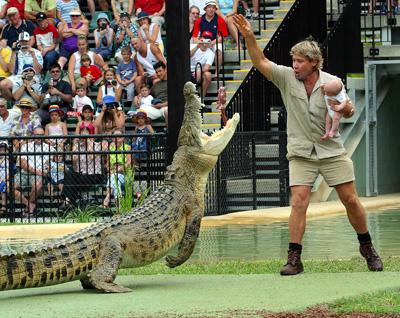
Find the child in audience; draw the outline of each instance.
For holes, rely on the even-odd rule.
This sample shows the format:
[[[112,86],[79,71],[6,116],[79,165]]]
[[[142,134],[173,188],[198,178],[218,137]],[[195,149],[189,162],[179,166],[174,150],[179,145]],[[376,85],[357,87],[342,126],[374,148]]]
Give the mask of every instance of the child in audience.
[[[139,134],[153,134],[154,130],[151,124],[151,120],[147,116],[147,114],[139,109],[139,110],[133,118],[133,121],[135,125],[134,135]],[[146,150],[147,152],[147,145],[148,137],[144,136],[137,136],[133,138],[132,149],[135,151],[134,154],[135,159],[142,160],[146,159],[147,155]]]
[[[76,90],[76,94],[77,94],[74,98],[73,103],[73,107],[74,111],[78,113],[78,117],[82,112],[84,104],[85,105],[90,105],[94,109],[92,101],[89,97],[86,96],[86,88],[84,85],[80,84],[78,84]]]
[[[6,199],[8,183],[9,167],[9,161],[7,155],[7,151],[8,143],[5,141],[0,141],[0,183],[1,203],[0,214],[7,211],[6,210],[7,203]]]
[[[61,119],[64,115],[64,113],[58,105],[50,105],[48,111],[50,119],[50,123],[45,126],[45,135],[51,137],[64,136],[68,135],[66,123],[62,122]],[[56,148],[63,149],[65,139],[55,138],[51,138],[47,141],[50,145]]]
[[[326,140],[331,138],[335,136],[337,132],[339,125],[340,119],[342,118],[342,114],[339,112],[346,106],[347,100],[346,92],[343,84],[339,79],[335,79],[324,83],[320,86],[326,102],[327,110],[325,120],[325,134],[321,138],[322,140]],[[332,106],[332,101],[336,105]]]
[[[87,86],[93,85],[97,85],[101,82],[102,78],[102,72],[100,68],[97,65],[91,64],[91,60],[88,54],[82,54],[81,59],[80,75],[86,80],[87,84]]]
[[[127,93],[127,101],[132,102],[134,95],[135,89],[134,82],[137,76],[137,70],[136,65],[134,61],[131,57],[132,53],[130,46],[126,46],[121,49],[122,61],[118,65],[116,73],[116,77],[118,82]]]
[[[63,189],[65,175],[65,171],[66,167],[63,159],[63,155],[61,154],[57,154],[53,155],[50,161],[50,176],[48,186],[48,191],[52,197],[53,192],[53,186],[57,186],[59,190],[59,193],[61,193]]]
[[[154,99],[152,95],[150,95],[150,87],[146,84],[142,84],[140,88],[140,92],[136,97],[135,95],[134,101],[130,109],[127,113],[128,115],[132,115],[136,114],[137,109],[141,108],[152,107],[152,100]]]
[[[82,130],[87,129],[88,129],[90,135],[91,134],[97,134],[97,129],[94,125],[93,121],[94,117],[94,110],[92,105],[84,105],[82,109],[81,115],[78,118],[78,122],[76,127],[75,132],[76,135],[80,135]]]

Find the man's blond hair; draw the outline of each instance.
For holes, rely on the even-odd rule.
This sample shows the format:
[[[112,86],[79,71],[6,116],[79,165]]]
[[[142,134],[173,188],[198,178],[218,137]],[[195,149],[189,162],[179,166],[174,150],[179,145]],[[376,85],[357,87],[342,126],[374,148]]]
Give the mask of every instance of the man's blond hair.
[[[322,69],[323,63],[323,59],[321,51],[317,42],[312,40],[305,40],[296,44],[291,48],[290,53],[291,56],[295,55],[299,55],[304,57],[308,59],[310,61],[317,61],[316,69]]]

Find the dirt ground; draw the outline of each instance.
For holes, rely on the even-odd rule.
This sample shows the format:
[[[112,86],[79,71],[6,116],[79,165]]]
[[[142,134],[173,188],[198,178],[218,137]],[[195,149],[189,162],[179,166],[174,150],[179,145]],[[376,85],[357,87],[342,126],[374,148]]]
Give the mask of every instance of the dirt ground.
[[[400,318],[400,314],[387,314],[383,315],[368,313],[357,313],[337,314],[332,312],[325,306],[317,306],[300,313],[298,312],[287,312],[273,313],[265,311],[240,311],[218,312],[214,314],[208,315],[178,315],[162,314],[155,316],[145,316],[139,318],[209,318]],[[137,318],[137,316],[131,316]]]

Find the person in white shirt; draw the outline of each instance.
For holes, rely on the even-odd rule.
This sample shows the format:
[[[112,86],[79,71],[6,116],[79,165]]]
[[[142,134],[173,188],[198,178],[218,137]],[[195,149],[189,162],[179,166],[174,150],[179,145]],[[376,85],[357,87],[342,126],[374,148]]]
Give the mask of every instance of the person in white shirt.
[[[20,151],[22,153],[28,153],[25,155],[20,155],[20,171],[15,176],[15,198],[20,200],[27,207],[24,216],[32,216],[36,208],[36,200],[45,180],[47,175],[48,175],[51,156],[50,152],[55,152],[55,149],[46,143],[44,139],[39,139],[39,138],[22,145]],[[44,136],[44,131],[42,127],[38,127],[34,129],[34,137]],[[22,189],[30,186],[31,190],[27,199],[18,189],[22,190]]]
[[[210,31],[203,31],[203,32],[200,38],[200,42],[196,44],[192,45],[190,53],[191,59],[191,70],[194,81],[198,83],[202,83],[202,96],[206,96],[211,80],[211,74],[210,69],[214,61],[215,55],[214,51],[212,49],[212,40],[211,42],[212,34]]]
[[[39,50],[35,49],[30,46],[30,37],[29,33],[24,31],[25,32],[20,33],[18,43],[16,42],[13,43],[12,52],[11,58],[8,64],[8,68],[12,75],[0,82],[0,87],[2,92],[2,96],[8,100],[12,100],[12,93],[11,91],[14,84],[21,81],[22,74],[24,65],[32,65],[34,69],[36,74],[40,74],[42,70],[43,66],[43,59],[42,55]],[[40,82],[40,75],[35,75],[36,82]]]
[[[10,136],[10,132],[13,121],[20,116],[20,115],[18,111],[10,110],[7,109],[7,100],[3,98],[0,97],[0,136]]]
[[[94,109],[92,101],[87,95],[86,97],[86,89],[84,85],[82,84],[78,84],[76,90],[77,95],[74,97],[73,102],[73,108],[75,112],[82,113],[83,106],[88,105],[89,105]]]

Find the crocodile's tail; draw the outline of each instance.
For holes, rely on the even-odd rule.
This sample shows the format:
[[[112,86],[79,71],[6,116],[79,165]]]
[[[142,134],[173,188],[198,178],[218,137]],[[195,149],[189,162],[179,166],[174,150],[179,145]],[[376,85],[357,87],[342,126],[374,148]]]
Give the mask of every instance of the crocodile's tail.
[[[0,254],[0,290],[6,290],[22,288],[38,287],[52,285],[78,279],[84,274],[92,269],[97,262],[99,241],[98,236],[93,236],[71,240],[61,240],[56,244],[51,244],[45,245],[25,248],[23,252],[17,253],[10,249]]]

